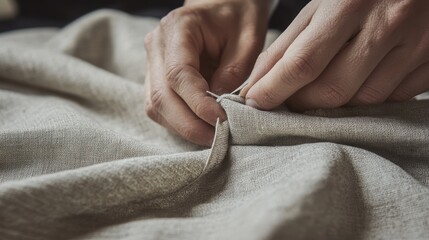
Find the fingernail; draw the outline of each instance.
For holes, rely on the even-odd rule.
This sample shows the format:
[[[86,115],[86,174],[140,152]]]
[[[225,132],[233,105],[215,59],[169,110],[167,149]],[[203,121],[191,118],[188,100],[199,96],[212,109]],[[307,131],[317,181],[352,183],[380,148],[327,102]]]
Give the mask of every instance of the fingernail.
[[[249,99],[246,99],[245,104],[248,106],[252,107],[256,109],[260,109],[260,107],[255,100],[251,99],[247,98]]]

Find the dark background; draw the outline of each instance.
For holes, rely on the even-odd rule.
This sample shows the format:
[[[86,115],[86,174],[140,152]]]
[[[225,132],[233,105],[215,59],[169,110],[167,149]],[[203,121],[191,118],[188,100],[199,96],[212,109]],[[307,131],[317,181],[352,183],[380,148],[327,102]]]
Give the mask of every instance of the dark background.
[[[0,32],[33,27],[62,27],[81,16],[98,9],[105,8],[120,10],[135,15],[161,18],[173,9],[182,6],[184,0],[146,0],[142,1],[132,0],[16,0],[20,14],[16,18],[4,21],[0,21]],[[300,10],[309,0],[281,0],[279,5],[270,21],[270,27],[280,30],[284,30],[289,24]]]

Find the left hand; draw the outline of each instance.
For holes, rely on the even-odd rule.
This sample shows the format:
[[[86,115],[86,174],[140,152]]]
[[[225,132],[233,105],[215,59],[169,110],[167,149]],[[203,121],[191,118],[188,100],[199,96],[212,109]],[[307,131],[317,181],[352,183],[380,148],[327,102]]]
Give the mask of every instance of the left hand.
[[[222,121],[226,119],[226,113],[213,97],[205,92],[209,90],[219,94],[231,91],[240,85],[250,73],[258,55],[263,46],[268,20],[270,2],[258,0],[186,0],[184,6],[172,11],[160,21],[160,25],[145,37],[145,45],[147,52],[147,82],[146,86],[145,111],[149,118],[187,140],[199,145],[210,146],[214,140],[216,120]]]
[[[425,0],[312,0],[301,12],[294,21],[270,48],[259,56],[250,78],[250,83],[243,90],[241,95],[246,97],[246,104],[264,110],[272,109],[284,102],[294,110],[305,110],[319,108],[333,108],[345,105],[365,105],[382,103],[386,101],[406,101],[429,89],[429,1]]]

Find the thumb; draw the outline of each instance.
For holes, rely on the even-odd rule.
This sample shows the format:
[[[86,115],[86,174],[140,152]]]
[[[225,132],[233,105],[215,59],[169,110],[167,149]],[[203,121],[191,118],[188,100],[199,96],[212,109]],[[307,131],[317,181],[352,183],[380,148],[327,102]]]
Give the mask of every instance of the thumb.
[[[210,83],[210,90],[219,95],[232,91],[240,86],[247,78],[249,76],[257,57],[263,46],[263,39],[259,36],[254,36],[252,41],[250,37],[242,35],[237,39],[229,41],[223,51],[219,66],[215,72]]]

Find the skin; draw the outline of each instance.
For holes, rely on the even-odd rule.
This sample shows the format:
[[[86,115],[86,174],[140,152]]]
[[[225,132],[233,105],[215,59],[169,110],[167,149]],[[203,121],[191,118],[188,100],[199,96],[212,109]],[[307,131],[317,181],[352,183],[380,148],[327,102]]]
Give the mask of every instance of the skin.
[[[406,101],[429,89],[429,1],[423,0],[314,0],[307,5],[285,31],[267,50],[260,54],[268,18],[268,1],[252,0],[201,0],[185,2],[185,6],[174,11],[161,21],[161,25],[145,38],[149,61],[147,68],[149,85],[146,89],[146,113],[155,121],[192,142],[202,145],[210,145],[214,135],[214,125],[218,116],[222,121],[226,118],[222,108],[204,91],[209,90],[219,94],[233,90],[243,82],[250,73],[250,82],[240,93],[246,100],[247,105],[263,110],[270,110],[284,103],[294,110],[301,111],[310,109],[377,104],[387,101]]]
[[[248,77],[257,58],[262,48],[268,21],[269,1],[251,0],[198,0],[196,1],[186,1],[183,7],[175,10],[162,19],[159,26],[145,37],[145,44],[148,56],[146,98],[146,113],[151,119],[188,140],[199,145],[210,146],[214,136],[214,127],[218,118],[222,121],[226,119],[225,113],[215,99],[207,94],[207,90],[220,94],[232,91],[236,88]]]
[[[250,78],[250,83],[240,94],[246,98],[246,104],[262,110],[270,110],[285,102],[291,108],[298,111],[320,108],[334,108],[346,105],[352,106],[378,104],[387,101],[406,101],[429,89],[429,1],[421,0],[351,0],[347,1],[333,0],[313,0],[302,11],[291,25],[271,47],[260,55]]]

